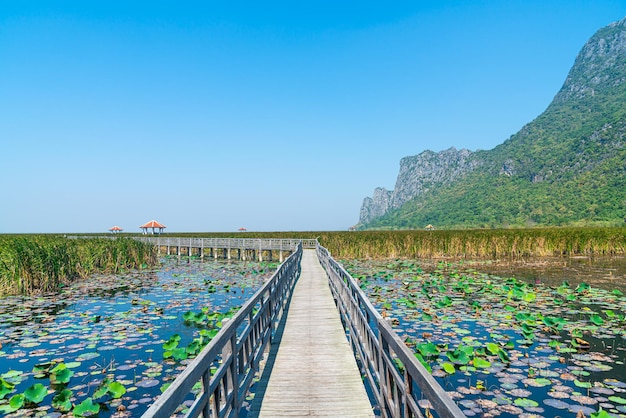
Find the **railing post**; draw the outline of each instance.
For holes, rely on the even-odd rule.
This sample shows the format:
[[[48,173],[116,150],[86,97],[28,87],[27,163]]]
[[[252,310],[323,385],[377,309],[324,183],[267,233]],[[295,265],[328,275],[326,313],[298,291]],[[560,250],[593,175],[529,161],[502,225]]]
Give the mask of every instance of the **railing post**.
[[[207,418],[211,417],[211,404],[210,395],[211,397],[210,390],[210,380],[211,376],[210,369],[206,369],[202,375],[202,382],[204,394],[207,396],[207,400],[206,404],[203,409],[202,414],[203,414],[203,418]]]

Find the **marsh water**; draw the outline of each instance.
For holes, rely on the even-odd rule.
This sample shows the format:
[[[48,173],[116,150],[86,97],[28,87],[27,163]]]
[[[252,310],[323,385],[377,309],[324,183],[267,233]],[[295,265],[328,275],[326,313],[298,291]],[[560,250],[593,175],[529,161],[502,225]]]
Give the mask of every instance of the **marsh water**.
[[[185,312],[226,312],[243,304],[275,270],[276,266],[248,262],[202,261],[186,258],[169,258],[155,271],[134,272],[117,276],[96,276],[54,295],[31,297],[7,297],[0,300],[0,415],[57,417],[80,404],[99,403],[99,416],[140,416],[190,360],[183,358],[166,358],[163,345],[176,334],[180,336],[180,347],[184,347],[199,335],[200,329],[185,322],[183,316]],[[33,385],[43,385],[46,396],[37,404],[25,402],[23,407],[16,411],[15,407]],[[112,386],[118,391],[106,390],[106,382],[118,382],[124,387]],[[104,387],[105,394],[96,399],[98,389]]]
[[[467,416],[499,417],[575,417],[579,412],[587,416],[626,416],[626,289],[626,263],[624,258],[581,259],[560,259],[497,260],[495,261],[439,260],[343,261],[347,269],[360,283],[362,288],[416,355],[457,402]]]
[[[380,262],[358,261],[344,262],[380,310],[401,320],[396,330],[417,353],[425,352],[433,374],[461,405],[467,416],[574,416],[581,409],[587,416],[601,407],[616,416],[626,416],[626,381],[624,325],[625,298],[617,290],[626,291],[626,258],[583,259],[585,258],[508,261],[393,260]],[[178,333],[181,347],[188,345],[202,330],[184,321],[185,312],[225,312],[243,304],[277,267],[251,262],[204,261],[173,257],[164,260],[160,269],[115,276],[96,276],[53,295],[33,297],[7,297],[0,300],[0,415],[60,417],[67,409],[90,403],[99,403],[99,417],[140,416],[182,369],[190,359],[167,357],[164,345]],[[39,403],[25,401],[25,392],[40,384],[45,395]],[[119,386],[106,390],[105,382],[117,382],[125,389],[120,397]],[[61,365],[66,371],[53,371]]]
[[[549,286],[559,286],[564,280],[574,284],[586,282],[595,287],[600,287],[608,290],[619,289],[626,293],[626,256],[595,257],[578,256],[574,257],[528,258],[516,260],[504,260],[473,262],[474,268],[482,272],[503,276],[514,277],[537,283],[542,283]]]

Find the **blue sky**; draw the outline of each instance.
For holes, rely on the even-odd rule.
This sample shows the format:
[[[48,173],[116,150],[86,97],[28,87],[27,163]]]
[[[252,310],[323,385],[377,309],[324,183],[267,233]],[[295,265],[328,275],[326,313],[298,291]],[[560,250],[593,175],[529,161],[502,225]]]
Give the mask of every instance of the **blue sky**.
[[[379,186],[393,188],[402,157],[447,148],[492,149],[544,111],[561,86],[580,48],[598,29],[626,16],[626,1],[365,1],[237,2],[215,1],[0,1],[0,233],[61,232],[101,232],[116,224],[131,232],[152,218],[166,224],[168,232],[234,231],[241,226],[257,231],[344,230],[357,222],[362,199]]]

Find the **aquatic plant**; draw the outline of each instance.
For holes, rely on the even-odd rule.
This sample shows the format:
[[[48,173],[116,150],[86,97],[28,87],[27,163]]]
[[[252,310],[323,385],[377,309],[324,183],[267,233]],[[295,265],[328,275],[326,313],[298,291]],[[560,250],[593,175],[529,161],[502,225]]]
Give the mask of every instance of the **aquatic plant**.
[[[626,408],[624,365],[626,361],[625,327],[626,299],[619,289],[607,290],[582,281],[574,286],[566,282],[554,286],[480,273],[459,263],[444,262],[420,266],[416,260],[351,261],[343,263],[353,276],[357,278],[374,305],[382,312],[415,355],[449,392],[468,416],[488,415],[506,417],[525,416],[564,416],[560,410],[567,409],[574,415],[580,411],[586,416],[625,416]]]
[[[34,235],[19,235],[17,236],[0,236],[0,295],[26,294],[43,293],[56,291],[76,279],[83,279],[93,273],[117,273],[156,265],[157,261],[156,250],[150,245],[128,238],[106,239],[71,239],[60,236]]]
[[[543,228],[509,229],[436,230],[367,231],[319,233],[319,242],[337,258],[347,259],[438,258],[442,257],[475,258],[525,257],[534,256],[593,255],[626,254],[626,228],[588,228]]]
[[[34,296],[5,297],[0,299],[1,346],[0,355],[0,415],[12,413],[19,416],[33,416],[43,410],[54,417],[58,414],[89,415],[99,407],[98,417],[117,416],[117,410],[138,417],[149,405],[145,399],[158,397],[161,388],[171,382],[190,358],[197,355],[205,344],[217,334],[225,319],[247,300],[272,272],[270,268],[255,262],[204,261],[172,258],[163,260],[158,270],[133,270],[121,275],[95,275],[63,287],[61,292]],[[186,311],[203,320],[185,323]],[[176,356],[164,359],[164,352],[180,349]],[[46,394],[39,404],[36,394],[43,394],[40,384],[46,389]],[[207,290],[210,284],[216,289],[212,294]],[[171,338],[171,346],[163,346]],[[179,337],[172,337],[172,332],[178,333]]]

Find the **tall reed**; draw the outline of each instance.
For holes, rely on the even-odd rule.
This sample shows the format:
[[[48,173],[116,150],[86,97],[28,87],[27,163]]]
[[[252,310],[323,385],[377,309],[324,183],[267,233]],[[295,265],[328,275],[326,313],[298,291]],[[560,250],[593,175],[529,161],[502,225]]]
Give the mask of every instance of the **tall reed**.
[[[175,234],[176,236],[195,237],[275,238],[284,238],[319,239],[320,243],[330,250],[335,256],[343,258],[431,258],[448,257],[481,258],[580,255],[595,255],[626,254],[626,227],[577,227],[553,228],[446,230],[362,231],[300,232],[190,233]]]
[[[469,258],[486,258],[579,255],[597,255],[626,254],[626,228],[532,228],[534,229],[464,230],[407,231],[370,231],[321,233],[319,241],[337,257],[362,259],[371,258],[433,258],[446,257]]]
[[[61,285],[67,284],[72,280],[86,277],[96,272],[109,273],[118,273],[123,270],[139,268],[157,263],[156,249],[150,245],[127,238],[107,239],[103,238],[91,239],[71,239],[55,236],[33,235],[0,236],[0,294],[30,294],[54,291]]]

